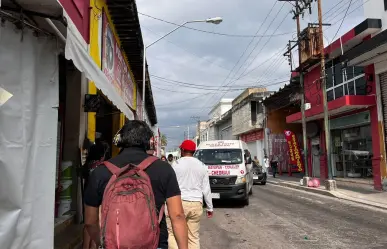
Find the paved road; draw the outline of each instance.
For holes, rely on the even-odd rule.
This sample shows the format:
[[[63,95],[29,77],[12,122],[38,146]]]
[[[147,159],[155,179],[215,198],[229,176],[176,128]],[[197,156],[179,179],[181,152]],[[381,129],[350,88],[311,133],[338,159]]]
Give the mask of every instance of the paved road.
[[[250,201],[250,206],[246,207],[231,206],[226,203],[215,203],[215,215],[213,219],[203,218],[201,226],[201,249],[256,249],[260,248],[269,249],[293,249],[338,248],[342,249],[351,248],[362,249],[369,248],[387,249],[387,213],[358,205],[345,201],[268,184],[264,186],[254,186],[253,195]]]

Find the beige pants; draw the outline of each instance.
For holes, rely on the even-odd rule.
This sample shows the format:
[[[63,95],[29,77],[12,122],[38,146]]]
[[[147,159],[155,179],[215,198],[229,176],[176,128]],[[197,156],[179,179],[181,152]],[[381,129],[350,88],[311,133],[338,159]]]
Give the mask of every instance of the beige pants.
[[[189,249],[200,249],[199,231],[200,229],[200,220],[203,213],[202,202],[194,202],[182,201],[183,206],[188,228],[188,241]],[[178,249],[178,248],[173,232],[172,228],[171,221],[167,214],[167,222],[169,237],[168,241],[169,249]]]

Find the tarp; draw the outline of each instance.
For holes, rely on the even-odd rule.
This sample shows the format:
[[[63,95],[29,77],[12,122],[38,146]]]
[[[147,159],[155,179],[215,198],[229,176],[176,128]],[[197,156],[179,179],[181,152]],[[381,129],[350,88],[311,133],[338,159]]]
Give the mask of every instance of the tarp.
[[[54,226],[54,207],[55,185],[58,103],[58,44],[55,39],[34,35],[31,30],[26,29],[22,32],[9,22],[5,22],[4,25],[0,25],[0,87],[12,95],[0,107],[0,249],[48,249],[53,248]]]
[[[80,41],[79,35],[78,31],[73,24],[69,21],[67,32],[65,54],[66,59],[72,60],[74,64],[79,71],[83,72],[88,79],[94,82],[96,87],[101,90],[106,97],[130,120],[134,120],[134,114],[126,104],[124,100],[121,96],[116,90],[113,84],[110,83],[106,76],[101,70],[94,62],[88,52],[83,45],[84,41]]]

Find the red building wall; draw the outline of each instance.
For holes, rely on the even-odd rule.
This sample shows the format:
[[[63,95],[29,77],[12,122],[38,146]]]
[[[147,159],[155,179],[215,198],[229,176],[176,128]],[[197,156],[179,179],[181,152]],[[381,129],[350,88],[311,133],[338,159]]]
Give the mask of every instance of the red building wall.
[[[59,0],[64,9],[71,19],[86,42],[89,43],[89,34],[90,12],[90,0]]]
[[[320,68],[321,67],[317,66],[309,72],[305,74],[304,78],[305,100],[306,103],[310,103],[312,108],[319,105],[322,105],[322,95],[321,84],[319,83],[320,73]]]

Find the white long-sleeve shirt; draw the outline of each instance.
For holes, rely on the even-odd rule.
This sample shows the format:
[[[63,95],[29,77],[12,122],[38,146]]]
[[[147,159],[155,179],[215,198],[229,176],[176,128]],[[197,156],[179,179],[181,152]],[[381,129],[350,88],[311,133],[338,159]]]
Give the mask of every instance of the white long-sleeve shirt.
[[[203,163],[197,159],[193,157],[183,157],[173,163],[172,166],[175,171],[181,192],[181,197],[183,201],[194,201],[203,202],[203,195],[207,206],[207,211],[213,211],[213,207],[209,180],[209,176],[207,171],[207,167]]]

